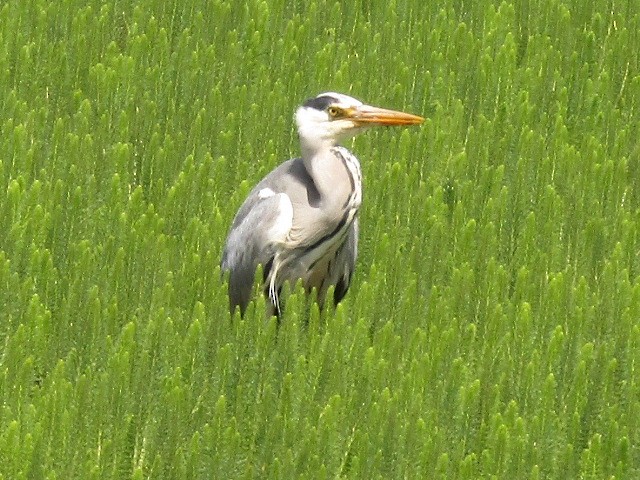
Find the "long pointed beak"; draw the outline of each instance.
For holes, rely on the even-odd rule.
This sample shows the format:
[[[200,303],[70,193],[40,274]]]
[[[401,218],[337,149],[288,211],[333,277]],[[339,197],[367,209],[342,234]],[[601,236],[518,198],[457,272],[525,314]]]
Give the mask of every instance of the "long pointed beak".
[[[423,122],[424,118],[419,116],[399,111],[392,110],[366,105],[356,107],[349,111],[348,118],[358,125],[366,126],[369,125],[397,126],[408,125],[415,125]]]

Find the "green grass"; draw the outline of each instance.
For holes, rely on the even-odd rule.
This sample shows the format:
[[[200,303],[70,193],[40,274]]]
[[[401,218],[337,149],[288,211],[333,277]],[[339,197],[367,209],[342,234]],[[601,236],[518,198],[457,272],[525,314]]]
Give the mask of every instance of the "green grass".
[[[0,306],[0,479],[344,478],[517,479],[632,479],[640,477],[640,8],[636,0],[530,0],[495,2],[397,0],[389,2],[159,1],[30,0],[0,4]],[[230,318],[218,264],[228,225],[250,188],[281,161],[299,153],[291,115],[301,101],[327,89],[348,93],[371,103],[427,116],[423,127],[369,132],[351,145],[362,162],[365,183],[360,257],[351,292],[334,314],[309,309],[299,291],[290,296],[280,328],[263,317],[264,298],[243,318]]]

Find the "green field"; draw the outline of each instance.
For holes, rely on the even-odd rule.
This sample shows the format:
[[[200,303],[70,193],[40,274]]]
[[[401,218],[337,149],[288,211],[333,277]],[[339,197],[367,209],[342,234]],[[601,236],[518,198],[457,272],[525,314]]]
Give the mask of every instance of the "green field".
[[[270,1],[174,0],[6,0],[0,10],[0,479],[452,479],[640,479],[640,3],[636,0],[436,0]],[[242,318],[230,317],[218,262],[230,222],[252,185],[280,162],[299,153],[292,113],[302,101],[328,89],[349,94],[368,103],[424,115],[421,128],[372,130],[348,145],[361,159],[364,181],[360,257],[350,293],[335,312],[309,307],[299,289],[290,296],[280,326],[265,317],[263,297]]]

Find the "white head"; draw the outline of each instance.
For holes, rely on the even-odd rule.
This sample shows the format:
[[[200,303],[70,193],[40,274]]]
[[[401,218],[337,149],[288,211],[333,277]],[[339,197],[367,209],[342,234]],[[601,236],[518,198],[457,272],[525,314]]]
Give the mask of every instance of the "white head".
[[[295,117],[302,148],[304,154],[312,154],[324,148],[329,148],[344,140],[354,136],[368,127],[379,125],[408,125],[421,123],[424,118],[406,113],[369,106],[350,96],[333,92],[326,92],[308,100],[297,110]]]

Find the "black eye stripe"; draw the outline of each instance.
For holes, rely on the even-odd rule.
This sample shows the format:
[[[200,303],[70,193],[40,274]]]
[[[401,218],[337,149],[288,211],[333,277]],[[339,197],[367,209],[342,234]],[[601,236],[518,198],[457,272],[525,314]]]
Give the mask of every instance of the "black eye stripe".
[[[319,96],[308,100],[304,102],[303,106],[305,107],[312,108],[317,110],[322,111],[326,110],[330,105],[334,103],[338,103],[338,99],[332,96],[322,95],[324,96]]]

